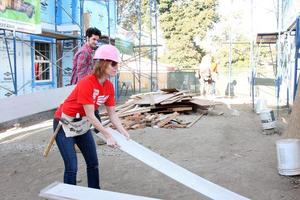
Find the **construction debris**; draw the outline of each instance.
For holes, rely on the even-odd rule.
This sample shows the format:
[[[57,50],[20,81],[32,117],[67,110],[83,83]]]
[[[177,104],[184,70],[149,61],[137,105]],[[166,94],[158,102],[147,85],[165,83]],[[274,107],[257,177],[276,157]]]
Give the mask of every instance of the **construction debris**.
[[[116,107],[116,111],[123,124],[126,129],[138,129],[147,127],[166,128],[188,128],[195,124],[202,116],[212,110],[218,103],[211,101],[197,98],[195,94],[192,94],[187,91],[179,91],[175,89],[165,89],[159,92],[154,92],[132,95],[128,101],[120,106]],[[202,114],[193,121],[189,122],[185,122],[176,118],[182,113],[189,113],[192,112],[197,112]],[[106,112],[102,112],[101,117],[104,126],[113,127]]]

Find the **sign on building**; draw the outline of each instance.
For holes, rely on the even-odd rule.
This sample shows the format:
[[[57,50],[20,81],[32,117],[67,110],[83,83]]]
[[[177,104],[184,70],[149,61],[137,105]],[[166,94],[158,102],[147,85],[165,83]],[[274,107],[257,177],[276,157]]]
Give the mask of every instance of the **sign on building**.
[[[0,3],[0,29],[7,29],[12,30],[29,33],[41,33],[40,14],[40,0],[1,0]]]

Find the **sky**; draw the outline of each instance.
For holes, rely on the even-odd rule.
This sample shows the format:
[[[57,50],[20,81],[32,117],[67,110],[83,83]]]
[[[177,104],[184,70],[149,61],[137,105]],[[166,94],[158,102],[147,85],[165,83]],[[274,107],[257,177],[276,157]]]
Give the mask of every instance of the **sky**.
[[[254,33],[270,32],[274,32],[277,28],[276,11],[276,0],[253,0],[253,29]],[[219,8],[218,12],[222,15],[230,18],[230,16],[235,20],[231,13],[240,13],[240,17],[242,17],[238,20],[242,22],[239,24],[239,31],[250,32],[251,28],[251,0],[219,0]]]
[[[250,42],[251,35],[251,0],[219,0],[219,7],[217,11],[220,14],[221,18],[219,23],[215,25],[215,28],[209,32],[207,38],[201,41],[200,40],[201,46],[206,47],[206,46],[211,48],[211,39],[210,35],[216,35],[221,34],[225,27],[230,25],[232,30],[233,34],[241,33],[247,37]],[[256,33],[260,33],[277,32],[277,26],[276,11],[277,13],[276,4],[277,0],[253,0],[253,33],[255,38]],[[167,50],[163,39],[161,31],[159,31],[159,43],[164,45],[158,49],[160,54]],[[229,24],[223,23],[225,18],[229,20]],[[194,40],[198,40],[196,36]],[[236,15],[238,12],[238,18]]]

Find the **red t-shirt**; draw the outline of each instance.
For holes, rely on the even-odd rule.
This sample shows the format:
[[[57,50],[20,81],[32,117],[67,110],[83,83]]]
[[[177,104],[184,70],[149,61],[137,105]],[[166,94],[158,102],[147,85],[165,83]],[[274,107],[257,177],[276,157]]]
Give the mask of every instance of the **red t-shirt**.
[[[88,75],[78,82],[78,83],[71,93],[63,103],[59,107],[54,114],[55,118],[60,118],[63,111],[67,116],[75,117],[78,112],[81,117],[86,115],[84,110],[83,105],[90,104],[94,105],[96,111],[100,105],[113,106],[115,105],[115,101],[113,84],[107,79],[102,86],[94,75]]]

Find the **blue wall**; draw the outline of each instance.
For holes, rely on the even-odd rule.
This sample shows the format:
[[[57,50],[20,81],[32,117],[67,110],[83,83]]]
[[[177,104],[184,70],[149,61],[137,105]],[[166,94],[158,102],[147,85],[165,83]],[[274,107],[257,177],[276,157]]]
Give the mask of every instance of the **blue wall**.
[[[57,22],[59,24],[65,24],[80,23],[79,17],[80,13],[80,5],[79,0],[59,0],[57,1],[58,5],[58,9]]]
[[[96,1],[91,1],[86,0],[84,3],[84,13],[88,12],[91,14],[90,19],[90,27],[96,27],[101,30],[104,35],[109,35],[108,24],[108,2],[101,0]],[[74,24],[80,24],[80,0],[57,0],[57,16],[56,21],[57,25]],[[41,21],[45,23],[51,24],[55,24],[55,0],[41,0]],[[110,25],[110,36],[115,39],[116,35],[116,1],[110,0],[109,3]]]
[[[57,25],[66,24],[79,23],[80,21],[79,14],[80,16],[80,7],[79,0],[57,0],[57,16],[56,21],[57,19]],[[41,0],[41,21],[47,23],[51,24],[55,24],[55,0]]]
[[[55,1],[53,0],[41,0],[41,22],[49,23],[50,24],[54,24],[55,22],[55,17],[54,19],[55,13]]]
[[[103,1],[85,1],[84,6],[84,12],[88,12],[91,14],[90,21],[90,26],[92,27],[96,27],[101,30],[102,34],[107,36],[109,35],[108,26],[108,20],[107,3]],[[110,37],[115,39],[116,35],[116,1],[109,1],[110,23]]]

